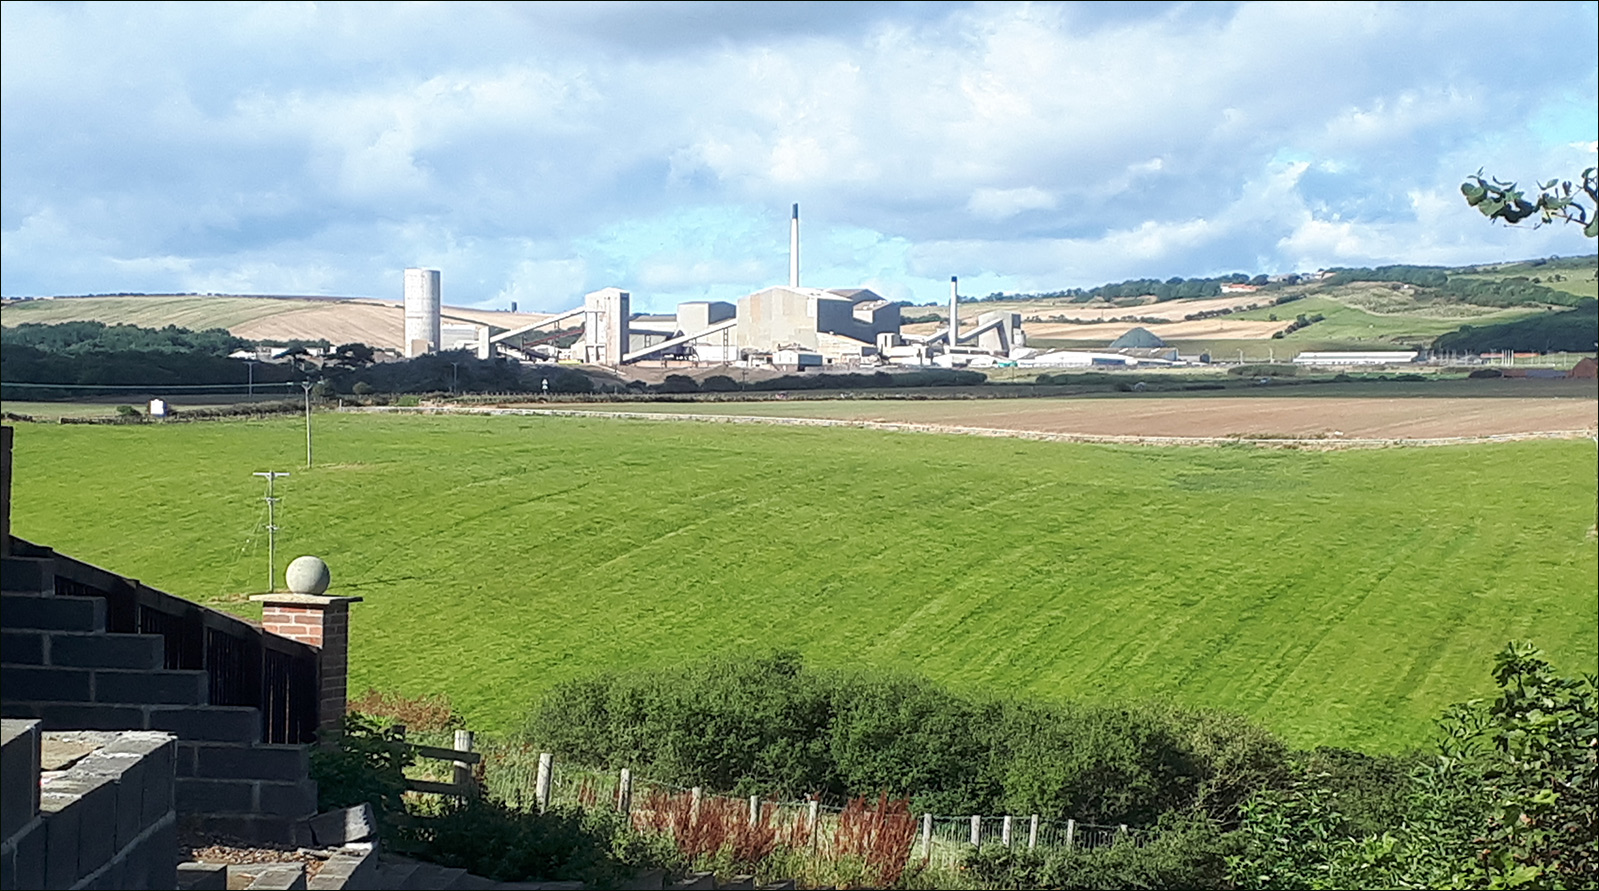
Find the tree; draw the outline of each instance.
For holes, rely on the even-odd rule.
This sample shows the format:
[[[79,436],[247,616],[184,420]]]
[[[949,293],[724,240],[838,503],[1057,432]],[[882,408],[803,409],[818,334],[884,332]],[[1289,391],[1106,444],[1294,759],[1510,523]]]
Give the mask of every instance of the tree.
[[[1515,225],[1536,215],[1539,219],[1535,225],[1547,224],[1557,219],[1583,226],[1584,236],[1599,239],[1599,183],[1594,166],[1582,171],[1580,185],[1556,179],[1538,185],[1537,200],[1529,200],[1517,184],[1484,177],[1482,170],[1467,178],[1460,188],[1468,203],[1489,218],[1502,220],[1508,224]]]

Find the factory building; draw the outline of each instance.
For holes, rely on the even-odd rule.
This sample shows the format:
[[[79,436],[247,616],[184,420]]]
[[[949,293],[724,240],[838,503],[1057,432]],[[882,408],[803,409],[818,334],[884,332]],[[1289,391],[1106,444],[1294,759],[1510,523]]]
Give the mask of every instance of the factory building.
[[[930,336],[903,336],[899,305],[866,288],[818,289],[800,284],[798,204],[791,215],[789,283],[752,292],[734,302],[692,301],[680,304],[674,314],[632,314],[630,292],[612,287],[586,294],[580,307],[513,330],[481,328],[474,339],[463,329],[441,338],[438,319],[439,293],[437,270],[406,270],[406,316],[407,356],[448,344],[475,348],[483,359],[499,352],[517,358],[561,358],[614,367],[641,361],[683,361],[709,363],[766,362],[800,368],[836,363],[853,365],[883,363],[950,366],[1009,358],[1026,344],[1018,312],[984,312],[968,330],[960,330],[957,279],[951,278],[950,307],[952,324]],[[557,351],[540,343],[552,333],[581,324],[582,336],[569,350]],[[432,327],[425,330],[422,323],[430,305]]]

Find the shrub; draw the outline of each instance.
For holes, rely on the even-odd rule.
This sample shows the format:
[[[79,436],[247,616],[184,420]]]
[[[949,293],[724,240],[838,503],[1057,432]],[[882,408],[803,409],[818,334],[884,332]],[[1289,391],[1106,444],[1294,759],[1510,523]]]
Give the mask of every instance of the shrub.
[[[700,390],[707,392],[730,392],[739,390],[738,382],[726,375],[713,375],[704,379],[700,384]]]
[[[365,396],[373,394],[376,390],[372,385],[365,381],[357,381],[353,386],[351,392],[359,396]]]
[[[1227,857],[1237,844],[1217,827],[1201,818],[1186,816],[1167,821],[1143,845],[1128,841],[1101,848],[1076,848],[1041,851],[1018,851],[993,845],[972,851],[965,860],[966,875],[980,888],[1089,889],[1160,888],[1219,889],[1234,887],[1229,881]]]

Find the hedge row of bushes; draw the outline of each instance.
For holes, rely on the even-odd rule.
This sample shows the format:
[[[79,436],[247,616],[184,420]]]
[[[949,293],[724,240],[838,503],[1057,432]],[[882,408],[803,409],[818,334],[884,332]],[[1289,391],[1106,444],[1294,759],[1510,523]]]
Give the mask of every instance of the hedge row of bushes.
[[[919,677],[809,670],[796,653],[780,652],[756,659],[719,658],[674,669],[610,673],[560,684],[536,703],[525,731],[528,742],[577,763],[604,768],[629,767],[660,781],[724,792],[795,797],[816,792],[836,800],[881,792],[910,799],[915,810],[940,813],[1031,813],[1103,824],[1151,825],[1166,812],[1197,808],[1224,821],[1233,819],[1238,801],[1279,774],[1285,750],[1280,740],[1238,715],[1157,705],[1112,706],[1029,702],[962,696]]]

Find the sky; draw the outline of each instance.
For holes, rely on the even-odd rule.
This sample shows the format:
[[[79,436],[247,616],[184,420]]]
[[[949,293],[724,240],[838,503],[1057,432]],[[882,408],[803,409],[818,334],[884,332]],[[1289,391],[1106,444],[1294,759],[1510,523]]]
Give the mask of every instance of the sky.
[[[0,287],[4,297],[123,292],[259,293],[399,297],[405,266],[440,268],[446,304],[555,311],[607,285],[630,290],[636,308],[663,311],[686,299],[730,299],[787,280],[789,205],[802,205],[802,283],[820,287],[870,287],[895,300],[937,302],[959,275],[963,294],[1058,290],[1132,278],[1272,273],[1398,262],[1453,265],[1594,252],[1576,228],[1494,226],[1464,204],[1457,189],[1477,169],[1525,184],[1594,166],[1599,135],[1599,20],[1595,3],[360,3],[4,3],[0,8]]]

